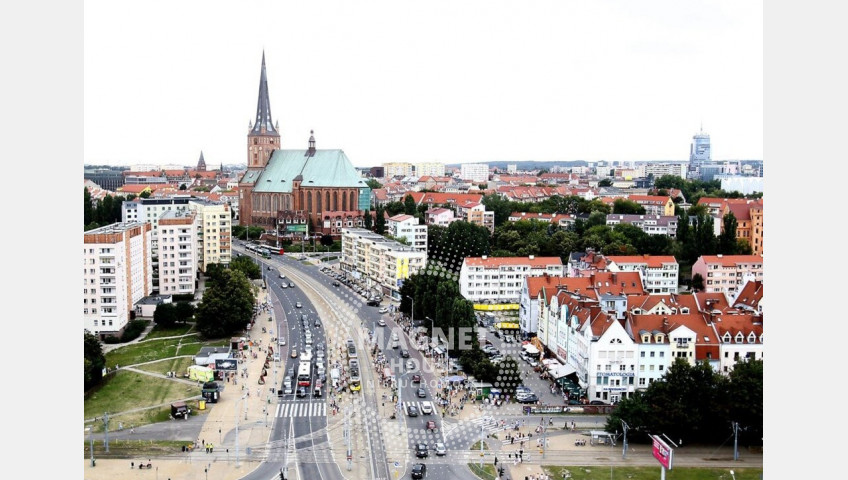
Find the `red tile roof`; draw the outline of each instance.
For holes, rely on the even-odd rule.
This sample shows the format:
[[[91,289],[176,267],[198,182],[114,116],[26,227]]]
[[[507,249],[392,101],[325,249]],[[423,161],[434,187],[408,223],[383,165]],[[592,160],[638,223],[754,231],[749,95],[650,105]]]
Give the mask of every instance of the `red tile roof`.
[[[550,265],[562,265],[561,257],[535,257],[531,259],[528,257],[466,257],[464,261],[467,266],[482,266],[488,268],[495,268],[508,265],[526,265],[538,267]]]
[[[754,263],[762,263],[763,259],[762,255],[723,255],[720,257],[716,255],[702,255],[699,259],[703,259],[705,264],[720,264],[726,267],[736,266],[741,263],[747,264]]]
[[[650,268],[662,268],[664,264],[677,263],[675,256],[665,256],[659,255],[660,256],[646,255],[628,256],[606,256],[607,262],[614,262],[619,265],[626,264],[646,264]]]
[[[668,196],[639,195],[638,195],[629,195],[627,199],[634,202],[642,204],[646,204],[665,205],[671,198]]]

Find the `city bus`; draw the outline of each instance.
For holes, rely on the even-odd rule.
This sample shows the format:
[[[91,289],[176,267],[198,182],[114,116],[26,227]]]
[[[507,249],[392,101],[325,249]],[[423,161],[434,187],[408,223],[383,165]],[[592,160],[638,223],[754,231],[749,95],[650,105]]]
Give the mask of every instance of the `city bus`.
[[[248,244],[244,247],[250,252],[255,253],[265,258],[270,258],[270,251],[267,247],[260,245],[252,244]]]
[[[298,382],[298,386],[310,387],[311,381],[311,371],[310,362],[301,362],[299,365],[297,378]]]

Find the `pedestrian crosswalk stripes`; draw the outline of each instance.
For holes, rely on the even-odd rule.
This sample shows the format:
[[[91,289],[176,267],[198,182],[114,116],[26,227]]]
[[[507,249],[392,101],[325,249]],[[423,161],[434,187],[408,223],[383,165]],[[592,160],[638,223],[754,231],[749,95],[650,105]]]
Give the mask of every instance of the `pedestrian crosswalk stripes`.
[[[316,402],[295,402],[278,404],[277,408],[276,417],[323,417],[327,415],[326,404],[325,402],[314,401]]]

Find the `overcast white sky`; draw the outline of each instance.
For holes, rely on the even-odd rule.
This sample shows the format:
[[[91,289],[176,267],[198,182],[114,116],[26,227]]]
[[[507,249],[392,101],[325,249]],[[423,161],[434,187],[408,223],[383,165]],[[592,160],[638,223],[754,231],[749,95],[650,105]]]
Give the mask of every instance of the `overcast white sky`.
[[[690,138],[701,126],[711,135],[713,159],[763,159],[763,5],[761,1],[564,1],[250,1],[84,1],[84,160],[86,164],[195,164],[202,149],[208,165],[245,163],[247,126],[255,116],[261,56],[265,50],[273,119],[279,121],[283,148],[304,149],[313,128],[318,149],[341,148],[356,166],[370,166],[392,161],[461,163],[509,160],[687,160]]]

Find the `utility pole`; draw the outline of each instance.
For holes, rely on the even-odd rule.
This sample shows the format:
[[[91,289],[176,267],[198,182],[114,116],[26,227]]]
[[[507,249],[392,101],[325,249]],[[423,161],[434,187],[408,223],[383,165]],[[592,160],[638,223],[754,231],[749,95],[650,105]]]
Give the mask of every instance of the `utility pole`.
[[[480,458],[479,465],[482,470],[483,462],[483,458],[484,454],[483,450],[484,446],[484,425],[485,424],[481,423],[480,438]]]
[[[95,467],[94,448],[93,427],[87,427],[89,434],[90,446],[89,444],[90,452],[90,462],[92,467]]]
[[[246,398],[246,394],[241,397],[241,399],[236,401],[235,408],[236,431],[235,446],[236,464],[236,468],[240,468],[239,457],[239,419],[238,402]]]
[[[733,421],[735,422],[732,422],[732,426],[734,434],[734,461],[738,461],[739,456],[738,453],[738,422]]]
[[[627,431],[629,427],[629,426],[624,420],[620,420],[623,428],[623,458],[627,459],[626,458],[626,455],[628,447],[627,438]]]
[[[109,425],[109,421],[108,412],[106,412],[105,411],[103,420],[104,424],[104,443],[105,453],[109,453],[109,441],[108,437]]]
[[[344,430],[344,434],[346,443],[347,465],[347,470],[350,471],[352,470],[352,444],[351,440],[350,419],[351,408],[348,405],[345,409]]]

